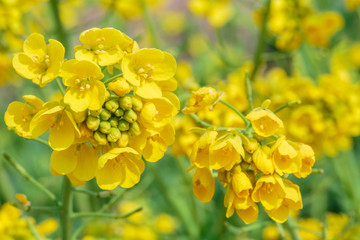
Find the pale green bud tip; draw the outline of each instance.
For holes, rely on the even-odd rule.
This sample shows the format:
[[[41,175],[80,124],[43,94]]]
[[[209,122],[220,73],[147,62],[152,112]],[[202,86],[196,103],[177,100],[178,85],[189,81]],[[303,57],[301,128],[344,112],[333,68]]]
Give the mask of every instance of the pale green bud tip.
[[[111,117],[111,115],[110,111],[106,109],[102,109],[100,116],[101,119],[106,121],[107,120]]]
[[[130,96],[123,96],[125,97],[120,97],[119,100],[120,107],[125,110],[128,110],[132,108],[132,101]]]
[[[124,111],[121,109],[117,109],[114,114],[115,114],[116,117],[120,117],[124,115]]]
[[[135,111],[141,111],[143,107],[143,105],[142,101],[138,98],[134,96],[131,98],[132,102],[132,109]]]
[[[107,136],[107,140],[110,142],[115,142],[119,140],[121,136],[121,133],[119,129],[117,128],[111,128],[109,134]]]
[[[109,121],[111,126],[114,127],[118,127],[118,119],[116,117],[112,117],[107,121]]]
[[[123,132],[122,131],[121,136],[117,142],[117,145],[120,147],[126,147],[128,145],[129,141],[129,136],[128,132]]]
[[[113,99],[111,100],[106,102],[105,104],[105,108],[111,112],[115,113],[114,112],[119,108],[119,102],[117,100]]]
[[[105,145],[109,142],[107,142],[107,138],[106,135],[98,131],[97,130],[94,134],[94,139],[101,145]]]
[[[98,109],[100,110],[90,110],[90,115],[95,117],[100,115],[100,114],[102,110],[103,109]]]
[[[129,122],[126,121],[122,119],[122,120],[119,121],[118,126],[119,130],[123,132],[123,131],[127,131],[129,128]]]
[[[138,122],[133,122],[135,123],[132,123],[129,130],[133,135],[137,136],[141,134],[141,130],[140,126]]]
[[[124,119],[128,122],[130,123],[134,123],[137,119],[137,114],[131,109],[129,110],[127,110],[124,115]]]
[[[107,134],[109,133],[111,128],[111,124],[107,121],[101,121],[100,124],[99,129],[102,133]]]
[[[92,116],[88,116],[86,120],[86,124],[89,130],[94,131],[96,131],[98,128],[100,124],[100,119],[96,117]]]

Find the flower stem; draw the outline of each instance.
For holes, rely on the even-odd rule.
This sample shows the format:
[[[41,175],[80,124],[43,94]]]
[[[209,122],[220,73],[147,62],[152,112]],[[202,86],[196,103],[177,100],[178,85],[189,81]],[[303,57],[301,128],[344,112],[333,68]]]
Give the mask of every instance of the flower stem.
[[[150,15],[147,4],[145,0],[141,0],[141,4],[143,12],[143,17],[145,21],[146,27],[149,33],[151,40],[152,45],[156,48],[159,48],[160,44],[159,39],[156,32],[155,27]]]
[[[111,191],[102,191],[98,192],[90,191],[86,189],[81,189],[73,187],[72,186],[72,190],[75,192],[84,193],[89,195],[92,196],[99,198],[105,198],[110,197],[115,195],[115,193]]]
[[[271,1],[272,0],[267,0],[265,7],[265,10],[263,20],[263,24],[260,33],[259,40],[257,46],[256,52],[254,58],[254,66],[253,70],[251,74],[250,80],[254,81],[254,79],[258,70],[262,60],[261,57],[262,54],[264,50],[267,36],[266,29],[267,31],[267,24],[269,16]]]
[[[279,107],[272,112],[276,113],[284,109],[284,108],[291,107],[302,103],[300,102],[302,101],[299,100],[295,101],[289,102]]]
[[[61,222],[62,239],[65,240],[70,240],[72,236],[72,221],[71,217],[72,213],[72,195],[71,184],[67,177],[68,176],[63,176],[63,180],[62,201]]]
[[[49,147],[49,143],[45,140],[39,138],[35,138],[33,139],[29,139],[37,142],[38,142],[44,145]]]
[[[301,240],[301,238],[297,230],[296,225],[291,215],[289,215],[288,220],[284,223],[285,227],[289,232],[292,240]]]
[[[117,78],[120,77],[124,76],[123,75],[123,73],[121,73],[119,74],[114,76],[108,79],[103,82],[105,84],[107,84],[111,82]]]
[[[62,84],[60,79],[58,77],[56,80],[58,88],[63,96],[65,95],[65,93],[64,86]]]
[[[44,186],[39,182],[32,177],[25,169],[12,158],[6,153],[4,151],[3,156],[7,161],[10,165],[12,165],[25,179],[31,183],[40,190],[44,193],[52,200],[58,205],[59,205],[58,200],[57,202],[56,196],[52,193]]]
[[[113,214],[109,213],[91,212],[84,212],[76,213],[72,214],[72,218],[75,219],[75,218],[88,217],[97,217],[108,218],[112,218],[116,219],[129,217],[130,216],[142,210],[144,208],[140,207],[133,210],[123,214]]]
[[[228,128],[220,126],[213,126],[213,125],[202,120],[195,114],[194,113],[189,115],[195,120],[195,122],[203,126],[204,127],[208,128],[211,127],[216,127],[216,130],[219,131],[224,131],[228,130]]]
[[[232,110],[239,116],[241,117],[241,118],[244,122],[246,126],[244,127],[247,129],[248,129],[250,125],[250,121],[248,119],[247,120],[243,114],[230,104],[225,101],[220,99],[219,102],[220,102]]]

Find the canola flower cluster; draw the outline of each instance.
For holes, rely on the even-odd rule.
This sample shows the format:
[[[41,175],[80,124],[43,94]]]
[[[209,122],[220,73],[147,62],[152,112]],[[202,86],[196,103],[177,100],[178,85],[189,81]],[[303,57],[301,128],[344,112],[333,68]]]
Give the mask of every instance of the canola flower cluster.
[[[139,48],[136,42],[121,32],[113,28],[93,28],[80,33],[80,45],[75,47],[75,59],[63,61],[65,50],[60,42],[50,39],[47,46],[43,36],[34,32],[24,41],[23,52],[14,54],[13,65],[17,73],[23,77],[42,87],[57,78],[60,87],[59,76],[67,88],[62,99],[46,102],[33,95],[22,96],[26,103],[16,101],[10,104],[5,114],[5,121],[8,127],[14,129],[19,136],[32,139],[50,131],[48,142],[52,150],[50,169],[54,176],[66,175],[74,186],[81,185],[95,177],[100,188],[110,190],[118,186],[129,188],[138,182],[144,169],[144,159],[150,162],[155,162],[162,158],[168,146],[173,143],[175,134],[172,120],[180,108],[178,98],[172,92],[177,88],[177,82],[173,77],[176,71],[176,62],[172,55],[157,49]],[[108,70],[112,77],[105,80],[101,68]],[[117,76],[113,73],[122,71]]]
[[[286,178],[290,173],[299,178],[305,178],[311,173],[315,160],[314,153],[311,147],[305,144],[288,140],[284,135],[280,135],[284,126],[282,121],[273,112],[268,109],[269,101],[265,101],[262,106],[251,110],[245,117],[239,112],[220,99],[221,94],[211,87],[203,87],[193,93],[188,105],[182,112],[189,114],[193,114],[205,108],[212,108],[219,101],[236,112],[245,124],[245,128],[233,128],[211,126],[206,129],[198,128],[193,129],[202,134],[193,146],[190,158],[191,168],[196,168],[193,178],[193,193],[201,202],[207,202],[211,200],[215,191],[215,184],[214,173],[217,172],[217,177],[226,189],[224,205],[227,209],[226,217],[231,217],[235,211],[240,218],[247,224],[253,222],[257,219],[259,210],[257,203],[261,203],[270,218],[277,222],[285,222],[291,210],[298,210],[302,208],[302,200],[299,187]],[[198,122],[205,124],[194,115]]]
[[[35,219],[31,217],[27,217],[23,215],[22,211],[17,208],[9,203],[6,203],[1,206],[0,211],[0,233],[1,239],[8,240],[18,239],[22,239],[35,240],[35,238],[29,226],[30,223],[34,229],[35,228],[37,232],[41,237],[41,239],[47,239],[46,235],[50,234],[56,231],[57,227],[57,223],[55,219],[50,218],[36,225]]]
[[[325,47],[329,46],[331,37],[342,28],[344,24],[344,20],[340,14],[332,11],[317,13],[315,11],[311,6],[311,1],[305,0],[272,0],[269,7],[270,9],[268,15],[268,29],[271,34],[275,36],[276,40],[276,48],[284,50],[295,50],[305,41],[311,45],[318,47]],[[263,25],[263,20],[265,16],[265,9],[260,9],[254,13],[255,20],[259,25]]]
[[[352,137],[360,135],[360,98],[358,94],[360,85],[352,82],[348,74],[336,71],[330,74],[326,74],[319,76],[316,84],[310,79],[296,75],[292,76],[288,76],[285,71],[279,68],[275,68],[268,73],[263,79],[258,78],[255,84],[259,97],[260,101],[266,98],[270,98],[275,107],[282,105],[288,102],[300,100],[302,104],[291,111],[283,111],[280,113],[286,127],[286,134],[289,138],[306,143],[312,147],[317,155],[320,156],[324,153],[330,156],[335,156],[341,150],[346,150],[353,146],[353,142]]]

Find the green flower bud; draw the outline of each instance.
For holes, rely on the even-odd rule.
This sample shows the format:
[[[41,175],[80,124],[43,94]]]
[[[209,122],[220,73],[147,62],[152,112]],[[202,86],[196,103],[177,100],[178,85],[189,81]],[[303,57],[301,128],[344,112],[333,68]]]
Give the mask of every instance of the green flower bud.
[[[99,144],[100,145],[106,145],[108,143],[107,140],[106,135],[98,131],[97,130],[94,134],[94,138]]]
[[[101,119],[106,121],[107,120],[111,117],[111,114],[109,110],[103,108],[101,112],[100,117]]]
[[[137,114],[131,109],[126,111],[125,110],[124,118],[127,122],[132,123],[134,123],[137,119]]]
[[[113,99],[110,100],[105,103],[105,108],[111,112],[114,113],[119,107],[119,102],[117,100]]]
[[[136,136],[140,135],[141,134],[141,130],[140,126],[138,122],[133,122],[135,123],[132,123],[129,130],[130,132],[131,133]]]
[[[130,96],[123,96],[125,97],[120,97],[119,100],[120,107],[125,110],[128,110],[132,108],[132,101]]]
[[[115,114],[116,117],[120,117],[124,115],[124,111],[123,110],[119,108],[119,109],[116,110],[114,114]]]
[[[127,122],[127,121],[123,119],[118,122],[118,126],[119,130],[123,132],[123,131],[127,131],[129,128],[129,122]]]
[[[118,128],[118,119],[116,117],[112,117],[107,121],[109,121],[111,126],[116,128],[117,126]]]
[[[118,141],[117,140],[117,145],[120,147],[126,147],[128,145],[129,141],[129,136],[128,132],[122,132],[120,137]]]
[[[107,134],[109,133],[111,128],[111,124],[107,121],[101,121],[99,127],[99,129],[102,133]]]
[[[134,111],[138,111],[137,112],[142,110],[143,106],[143,104],[140,98],[134,96],[133,95],[131,99],[132,101],[132,108]]]
[[[90,115],[95,117],[100,115],[100,114],[102,110],[101,108],[98,110],[90,110]]]
[[[110,142],[117,142],[121,136],[121,133],[119,129],[117,128],[111,128],[109,134],[107,136],[107,140]]]
[[[100,124],[100,119],[96,117],[92,116],[88,116],[86,120],[86,122],[87,128],[91,130],[92,131],[96,131],[98,128]]]

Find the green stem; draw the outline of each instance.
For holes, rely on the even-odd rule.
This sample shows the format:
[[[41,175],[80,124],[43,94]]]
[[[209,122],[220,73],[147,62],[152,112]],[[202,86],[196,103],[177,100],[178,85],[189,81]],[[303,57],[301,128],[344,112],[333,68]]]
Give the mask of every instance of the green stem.
[[[38,138],[33,138],[35,139],[30,139],[28,140],[32,140],[40,143],[44,145],[49,147],[49,143],[45,140]]]
[[[295,105],[301,104],[301,102],[302,101],[299,100],[295,101],[289,102],[279,107],[272,112],[276,113],[284,109],[284,108],[296,106]]]
[[[248,72],[246,72],[245,75],[245,85],[246,89],[247,97],[249,104],[249,109],[252,110],[253,108],[253,99],[252,88],[250,78]]]
[[[37,232],[35,227],[33,225],[29,220],[29,217],[27,216],[25,216],[25,220],[35,240],[41,240],[41,238]]]
[[[324,173],[324,169],[313,168],[311,174],[323,174]]]
[[[72,218],[75,219],[75,218],[90,217],[97,217],[108,218],[112,218],[116,219],[129,217],[130,216],[142,210],[144,208],[140,207],[138,208],[123,214],[114,214],[108,213],[90,212],[84,212],[76,213],[72,214]]]
[[[202,120],[195,114],[190,114],[190,115],[195,121],[197,123],[203,126],[204,127],[208,128],[211,127],[216,127],[216,130],[219,131],[225,131],[229,129],[227,127],[217,126],[213,126],[213,125]]]
[[[114,76],[108,79],[103,82],[105,84],[107,84],[111,82],[117,78],[124,76],[123,75],[123,73],[121,73],[119,74]]]
[[[63,176],[63,180],[62,201],[62,207],[61,218],[61,222],[62,240],[70,240],[72,236],[72,225],[73,223],[71,218],[73,205],[72,207],[72,195],[71,184],[67,177],[68,176]]]
[[[301,230],[309,232],[315,235],[320,238],[323,238],[323,234],[320,232],[315,231],[304,227],[299,225],[296,225],[296,228]]]
[[[67,35],[61,21],[60,17],[59,4],[59,0],[50,0],[49,3],[50,3],[51,11],[52,12],[55,25],[56,32],[58,36],[59,41],[63,44],[65,49],[69,48],[68,47],[68,40]]]
[[[301,240],[301,238],[297,230],[296,225],[296,224],[293,219],[292,216],[289,215],[288,219],[284,224],[285,228],[288,230],[292,240]]]
[[[285,232],[284,228],[282,224],[276,222],[276,226],[278,231],[280,235],[280,239],[283,240],[287,239],[286,238]]]
[[[254,81],[254,79],[258,70],[262,60],[261,57],[262,54],[264,50],[267,36],[266,30],[267,32],[267,26],[269,15],[270,10],[271,0],[267,0],[265,7],[265,10],[263,18],[263,24],[260,33],[259,40],[257,46],[256,52],[254,58],[254,67],[251,76],[250,80]]]
[[[160,44],[159,39],[156,32],[155,27],[150,15],[147,4],[145,0],[141,0],[141,4],[143,12],[143,17],[145,21],[146,25],[146,27],[150,36],[152,44],[155,48],[159,48]]]
[[[56,80],[58,88],[63,96],[65,95],[65,93],[64,86],[62,84],[60,79],[58,77]]]
[[[31,206],[30,209],[30,211],[43,211],[47,212],[60,211],[61,209],[60,207],[56,207],[42,206]]]
[[[110,197],[115,195],[114,192],[110,191],[105,191],[97,192],[91,191],[84,189],[80,189],[73,187],[72,186],[72,190],[75,192],[83,193],[99,198],[105,198]]]
[[[241,118],[244,122],[246,126],[245,127],[247,130],[250,126],[250,121],[248,119],[247,120],[243,114],[230,104],[225,101],[221,99],[218,101],[220,102],[232,110],[239,116],[241,117]]]
[[[32,177],[25,169],[12,158],[6,153],[4,151],[3,156],[7,161],[8,163],[14,167],[14,169],[18,171],[25,179],[31,183],[40,190],[44,193],[52,200],[58,205],[59,205],[58,200],[57,202],[56,196],[52,193],[44,186],[39,182]]]
[[[233,225],[228,222],[225,222],[224,224],[227,229],[231,232],[238,235],[239,234],[249,232],[254,230],[260,228],[264,227],[273,223],[272,221],[265,221],[263,222],[259,222],[255,224],[250,225],[242,227],[238,227]]]

